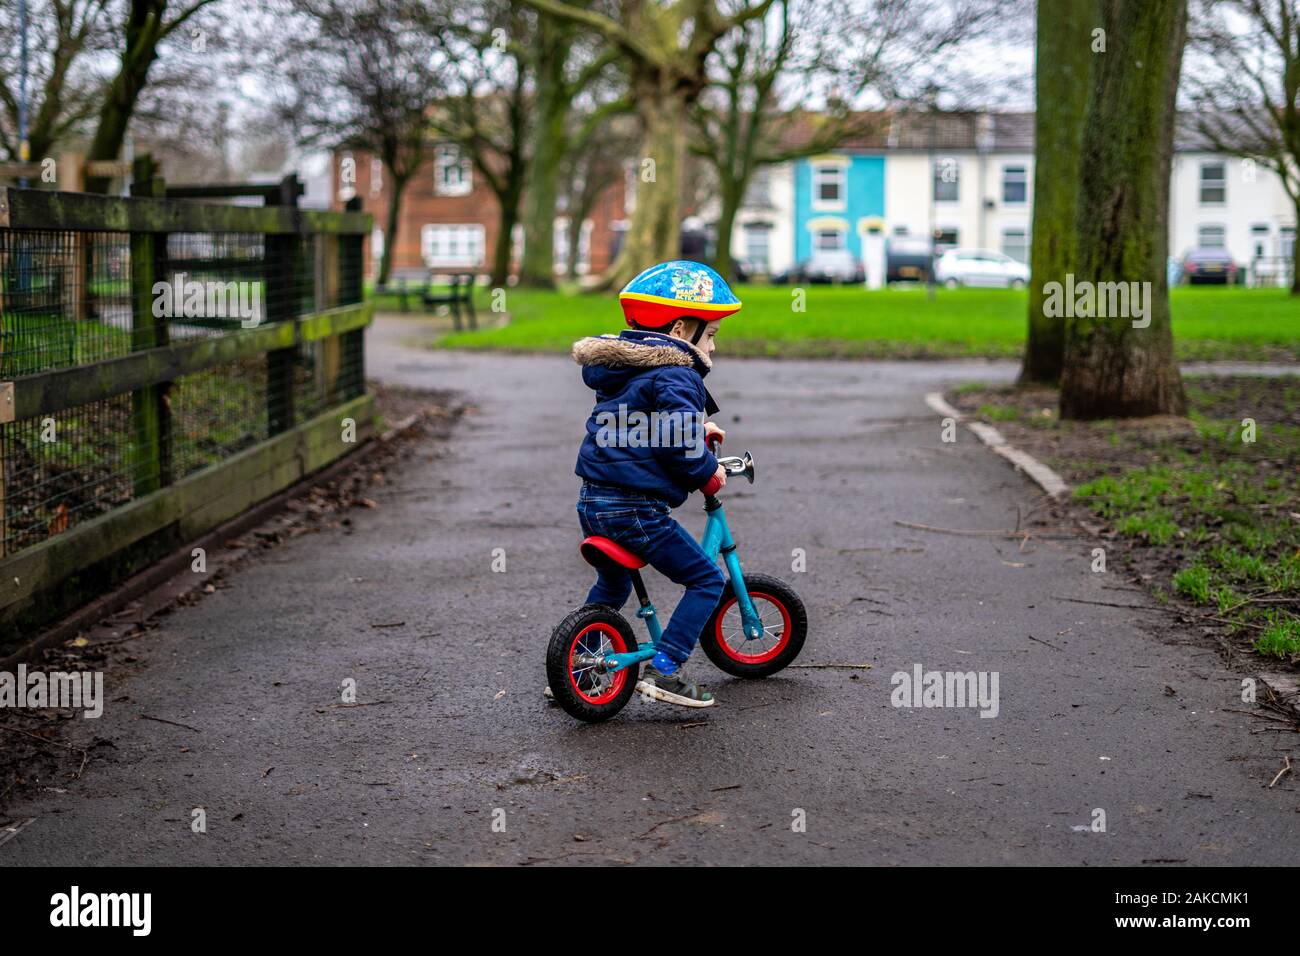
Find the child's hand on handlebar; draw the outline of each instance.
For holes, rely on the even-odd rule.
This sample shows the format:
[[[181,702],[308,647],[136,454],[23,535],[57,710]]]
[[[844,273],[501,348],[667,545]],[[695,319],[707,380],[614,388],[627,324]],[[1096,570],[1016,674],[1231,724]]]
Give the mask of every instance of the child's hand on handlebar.
[[[699,490],[706,496],[712,496],[726,484],[726,472],[723,466],[719,465],[716,471],[705,484],[701,486]]]
[[[713,449],[716,443],[720,443],[725,440],[725,431],[712,422],[706,422],[704,425],[706,445]]]

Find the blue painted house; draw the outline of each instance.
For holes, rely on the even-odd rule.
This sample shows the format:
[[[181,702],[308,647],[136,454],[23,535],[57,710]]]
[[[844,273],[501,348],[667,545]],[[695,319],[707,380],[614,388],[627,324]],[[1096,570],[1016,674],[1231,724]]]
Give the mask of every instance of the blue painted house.
[[[803,262],[817,250],[847,249],[857,260],[862,257],[862,238],[870,229],[883,230],[885,211],[885,157],[878,155],[831,153],[800,160],[795,165],[794,240],[796,262]]]

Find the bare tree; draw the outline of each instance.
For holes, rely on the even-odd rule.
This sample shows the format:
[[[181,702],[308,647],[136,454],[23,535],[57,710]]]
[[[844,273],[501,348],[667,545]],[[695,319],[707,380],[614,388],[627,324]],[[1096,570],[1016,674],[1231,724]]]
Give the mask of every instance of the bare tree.
[[[855,108],[869,94],[879,107],[915,101],[923,88],[953,79],[940,65],[955,46],[983,35],[998,19],[998,5],[988,0],[777,0],[768,16],[748,20],[721,38],[709,59],[709,83],[692,112],[699,133],[691,148],[708,161],[715,171],[720,199],[715,266],[725,275],[731,271],[730,245],[736,215],[756,169],[824,152],[879,127],[884,117]],[[798,107],[816,96],[824,100],[824,108],[812,112]]]
[[[381,284],[389,279],[399,224],[401,203],[407,184],[426,161],[430,112],[444,81],[439,61],[440,41],[423,28],[427,11],[404,0],[284,0],[273,21],[280,26],[276,41],[265,48],[276,62],[265,74],[283,78],[276,97],[279,114],[295,131],[300,143],[365,150],[382,162],[389,184],[384,247],[377,279]]]
[[[169,4],[168,0],[126,0],[117,70],[107,87],[99,108],[96,126],[87,154],[87,160],[112,160],[118,157],[139,99],[148,82],[150,70],[159,56],[162,44],[189,23],[196,14],[216,0],[193,0],[188,4]],[[111,178],[94,177],[87,180],[86,189],[91,192],[104,192],[109,188]]]
[[[636,205],[623,246],[605,281],[619,286],[654,261],[675,256],[679,240],[679,198],[691,109],[708,82],[706,60],[726,34],[749,21],[764,17],[775,0],[666,0],[662,2],[620,0],[612,16],[563,0],[523,0],[537,10],[588,28],[617,50],[629,71],[631,96],[641,128],[642,139]]]
[[[116,50],[118,37],[113,27],[118,12],[109,0],[51,0],[46,4],[28,4],[28,127],[29,159],[43,159],[73,136],[83,135],[102,105],[104,91],[111,75],[105,67],[106,58]],[[0,148],[8,159],[19,160],[19,62],[20,26],[17,0],[0,0]]]
[[[522,200],[531,160],[529,150],[534,122],[532,47],[537,42],[536,15],[512,0],[489,0],[442,14],[427,4],[424,29],[437,39],[445,66],[446,91],[430,114],[431,128],[443,139],[454,143],[466,154],[497,200],[499,216],[497,235],[489,267],[493,286],[504,285],[510,276],[515,227],[519,224]]]
[[[1300,226],[1300,4],[1294,0],[1202,0],[1196,5],[1190,52],[1206,61],[1206,69],[1189,72],[1186,93],[1196,111],[1195,127],[1211,150],[1250,159],[1276,174],[1293,205]],[[1293,244],[1291,295],[1300,297],[1300,240]]]

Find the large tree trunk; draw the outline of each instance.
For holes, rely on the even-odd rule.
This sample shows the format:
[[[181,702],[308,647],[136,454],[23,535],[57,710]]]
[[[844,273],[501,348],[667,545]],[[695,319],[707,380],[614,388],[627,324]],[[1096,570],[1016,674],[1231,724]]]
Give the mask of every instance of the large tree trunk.
[[[729,280],[734,279],[731,247],[735,221],[745,187],[743,183],[734,183],[729,187],[724,184],[721,190],[721,201],[719,218],[716,227],[716,250],[714,260],[714,267],[718,273]]]
[[[499,197],[500,209],[499,227],[494,247],[490,278],[490,283],[493,288],[502,288],[506,286],[511,272],[514,227],[519,223],[520,197],[521,190],[516,186],[508,190],[506,194]]]
[[[658,262],[677,258],[680,246],[679,195],[682,168],[685,161],[687,113],[692,94],[681,85],[672,83],[659,70],[651,77],[644,77],[634,85],[642,134],[642,147],[634,171],[636,182],[635,208],[620,253],[603,280],[603,285],[613,288],[623,286],[640,272]]]
[[[1133,327],[1139,315],[1131,308],[1118,315],[1099,316],[1097,308],[1067,308],[1065,356],[1060,397],[1061,418],[1087,419],[1185,413],[1186,402],[1173,351],[1166,275],[1170,170],[1176,94],[1187,27],[1187,0],[1103,0],[1107,51],[1098,61],[1085,121],[1078,221],[1078,280],[1094,283],[1142,283],[1147,293],[1143,327]]]
[[[1028,310],[1028,335],[1019,382],[1056,384],[1060,378],[1064,352],[1063,319],[1044,313],[1044,286],[1050,282],[1064,283],[1066,274],[1076,270],[1076,220],[1084,119],[1094,60],[1107,54],[1093,52],[1091,31],[1101,25],[1100,0],[1057,0],[1037,3],[1035,150],[1035,167],[1030,261],[1031,271]]]
[[[525,247],[520,270],[520,284],[543,288],[554,288],[554,225],[558,188],[558,169],[563,158],[566,117],[569,105],[566,98],[564,70],[568,56],[567,29],[547,16],[540,16],[538,44],[544,53],[539,59],[535,100],[535,136],[529,174],[530,180],[524,216]]]
[[[392,185],[389,197],[384,233],[384,245],[376,285],[382,285],[387,283],[391,274],[392,265],[398,231],[402,197],[407,181],[394,175],[390,164],[386,166]]]

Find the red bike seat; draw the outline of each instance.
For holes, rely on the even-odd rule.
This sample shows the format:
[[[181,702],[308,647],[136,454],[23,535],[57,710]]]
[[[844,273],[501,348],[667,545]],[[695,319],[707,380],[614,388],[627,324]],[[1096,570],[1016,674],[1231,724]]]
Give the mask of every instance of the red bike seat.
[[[601,536],[589,536],[581,543],[580,550],[585,560],[594,566],[599,567],[613,563],[630,570],[636,570],[645,566],[647,562],[612,540]]]

